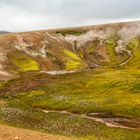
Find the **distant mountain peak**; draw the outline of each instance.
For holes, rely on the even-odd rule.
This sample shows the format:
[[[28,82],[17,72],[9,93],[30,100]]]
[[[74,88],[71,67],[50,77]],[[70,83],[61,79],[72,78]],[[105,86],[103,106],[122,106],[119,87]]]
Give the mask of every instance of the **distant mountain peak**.
[[[5,31],[0,31],[0,34],[7,34],[11,32]]]

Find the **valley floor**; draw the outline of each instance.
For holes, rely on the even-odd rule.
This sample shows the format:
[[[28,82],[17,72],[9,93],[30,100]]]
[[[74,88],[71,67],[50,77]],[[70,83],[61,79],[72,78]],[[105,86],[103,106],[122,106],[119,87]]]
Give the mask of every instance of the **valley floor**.
[[[15,127],[15,128],[0,125],[0,140],[10,140],[16,138],[16,137],[22,140],[30,140],[30,138],[36,140],[57,140],[61,140],[75,137],[79,140],[140,140],[140,71],[137,69],[114,69],[100,69],[61,75],[51,75],[43,72],[43,73],[34,72],[24,73],[19,77],[0,84],[0,123],[7,124]],[[20,127],[39,131],[40,132],[34,132],[30,130],[18,129],[17,127]],[[40,131],[46,132],[47,133],[41,133]]]

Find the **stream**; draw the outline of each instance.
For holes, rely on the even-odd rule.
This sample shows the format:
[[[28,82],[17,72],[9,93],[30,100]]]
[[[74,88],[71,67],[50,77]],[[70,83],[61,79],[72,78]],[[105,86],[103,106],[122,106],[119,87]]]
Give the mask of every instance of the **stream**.
[[[66,111],[60,111],[50,110],[36,109],[39,110],[45,113],[55,113],[66,114],[72,116],[79,116],[83,118],[86,118],[92,120],[96,122],[99,122],[106,125],[107,126],[113,128],[120,128],[127,129],[136,130],[140,130],[140,122],[138,121],[127,118],[120,117],[114,116],[110,116],[110,117],[104,113],[96,113],[80,114],[73,113]]]

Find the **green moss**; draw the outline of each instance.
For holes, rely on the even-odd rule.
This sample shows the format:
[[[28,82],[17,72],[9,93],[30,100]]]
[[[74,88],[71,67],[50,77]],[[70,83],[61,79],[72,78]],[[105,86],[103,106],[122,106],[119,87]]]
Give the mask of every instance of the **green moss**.
[[[118,36],[116,35],[114,35],[110,37],[106,42],[107,50],[112,60],[115,59],[115,53],[114,48],[115,48],[117,44],[116,43],[118,39]]]
[[[83,31],[79,31],[71,30],[59,30],[61,31],[56,31],[55,34],[60,34],[64,36],[69,35],[74,35],[78,36],[87,32]]]
[[[90,42],[85,46],[87,46],[87,50],[88,54],[93,54],[93,53],[98,45],[99,44],[99,40],[98,39],[94,39],[96,40]],[[85,49],[85,48],[84,47],[84,49]]]
[[[66,70],[73,70],[84,67],[84,65],[82,61],[79,56],[70,51],[65,49],[64,52],[64,53],[69,57],[65,59],[67,59],[65,63],[65,66]]]
[[[110,61],[108,65],[112,66],[116,66],[115,67],[121,64],[122,64],[122,63],[127,61],[127,59],[129,59],[128,53],[124,52],[123,53],[118,55],[117,53],[116,55],[115,48],[116,46],[117,48],[117,41],[121,38],[116,34],[115,34],[109,38],[106,42],[107,49],[108,53],[110,56]]]
[[[140,53],[139,42],[139,38],[137,37],[138,38],[133,38],[129,43],[127,47],[129,47],[127,48],[131,50],[133,54],[133,58],[131,60],[131,62],[130,60],[126,67],[133,68],[139,68],[140,66]]]
[[[79,50],[78,55],[81,59],[84,57],[83,52]]]
[[[67,62],[65,64],[66,70],[75,70],[81,67],[82,65],[82,63],[80,61],[70,60],[71,59],[67,60]]]
[[[92,47],[88,47],[88,54],[92,54],[93,53],[95,49]]]
[[[34,96],[38,96],[36,97],[43,95],[45,95],[45,91],[41,90],[33,90],[33,91],[22,93],[18,96],[20,97],[24,97],[23,96],[27,98],[32,98]]]
[[[134,92],[138,92],[139,94],[140,90],[140,83],[135,83],[132,88],[131,90]]]
[[[13,52],[8,54],[8,58],[10,62],[14,69],[15,69],[22,72],[27,71],[37,71],[39,70],[39,66],[37,62],[33,59],[24,53],[19,51],[15,51],[17,52]]]
[[[137,37],[138,38],[134,38],[129,42],[128,47],[129,49],[134,50],[132,51],[137,51],[139,44],[139,38]],[[135,52],[135,53],[136,53],[137,52]]]
[[[107,47],[109,55],[114,56],[114,49],[116,45],[116,43],[112,40],[108,40],[106,44],[107,44]]]
[[[72,52],[68,50],[64,49],[64,53],[73,59],[78,60],[76,61],[81,61],[80,57],[79,57],[75,54]]]

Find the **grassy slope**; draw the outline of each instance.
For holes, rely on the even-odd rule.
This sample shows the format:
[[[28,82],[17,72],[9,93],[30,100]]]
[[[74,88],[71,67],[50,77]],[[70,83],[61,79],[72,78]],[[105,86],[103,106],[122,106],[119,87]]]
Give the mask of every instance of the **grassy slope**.
[[[36,110],[26,105],[21,102],[15,101],[11,98],[12,99],[5,99],[5,101],[8,102],[0,107],[1,112],[0,117],[2,123],[7,123],[13,125],[17,127],[23,127],[32,129],[36,130],[40,130],[44,131],[48,133],[65,135],[66,136],[77,136],[79,140],[80,139],[84,139],[99,140],[111,140],[114,138],[117,140],[139,140],[140,136],[140,133],[136,131],[132,131],[128,130],[113,128],[109,128],[101,124],[95,122],[91,120],[87,119],[77,116],[76,115],[72,116],[56,113],[52,113],[46,114]]]
[[[12,96],[7,96],[3,99],[7,102],[1,109],[1,120],[8,123],[15,125],[15,124],[24,127],[31,128],[42,129],[48,132],[53,133],[60,134],[68,136],[77,136],[80,138],[82,137],[90,139],[94,138],[98,140],[104,139],[111,140],[114,138],[117,140],[138,140],[140,137],[140,133],[136,131],[132,131],[126,130],[121,129],[109,128],[103,125],[87,119],[77,116],[71,116],[57,113],[53,113],[45,114],[41,112],[36,110],[35,107],[40,108],[52,110],[66,110],[72,112],[80,113],[95,112],[104,112],[109,114],[118,115],[140,119],[140,111],[139,102],[140,96],[139,92],[140,88],[139,83],[140,72],[135,69],[121,70],[111,69],[105,70],[104,68],[88,72],[83,72],[79,73],[60,76],[52,76],[41,74],[32,74],[24,75],[20,78],[11,81],[0,87],[3,88],[2,92],[6,92],[10,91]],[[34,81],[34,85],[30,84]],[[17,85],[20,85],[17,89]],[[26,89],[23,87],[27,87]]]
[[[47,76],[49,77],[40,74],[27,77],[24,76],[20,79],[13,80],[8,83],[4,85],[5,90],[1,92],[13,92],[13,95],[23,102],[32,106],[44,109],[59,110],[67,110],[73,112],[79,113],[100,112],[105,112],[122,115],[123,116],[140,118],[139,101],[140,96],[139,91],[140,93],[140,86],[139,88],[140,83],[139,79],[140,75],[140,72],[136,70],[119,70],[111,69],[106,71],[106,69],[101,69],[99,70],[93,71],[74,74],[67,75],[63,76]],[[32,86],[32,82],[34,82],[33,84]],[[17,88],[15,87],[20,86]]]

